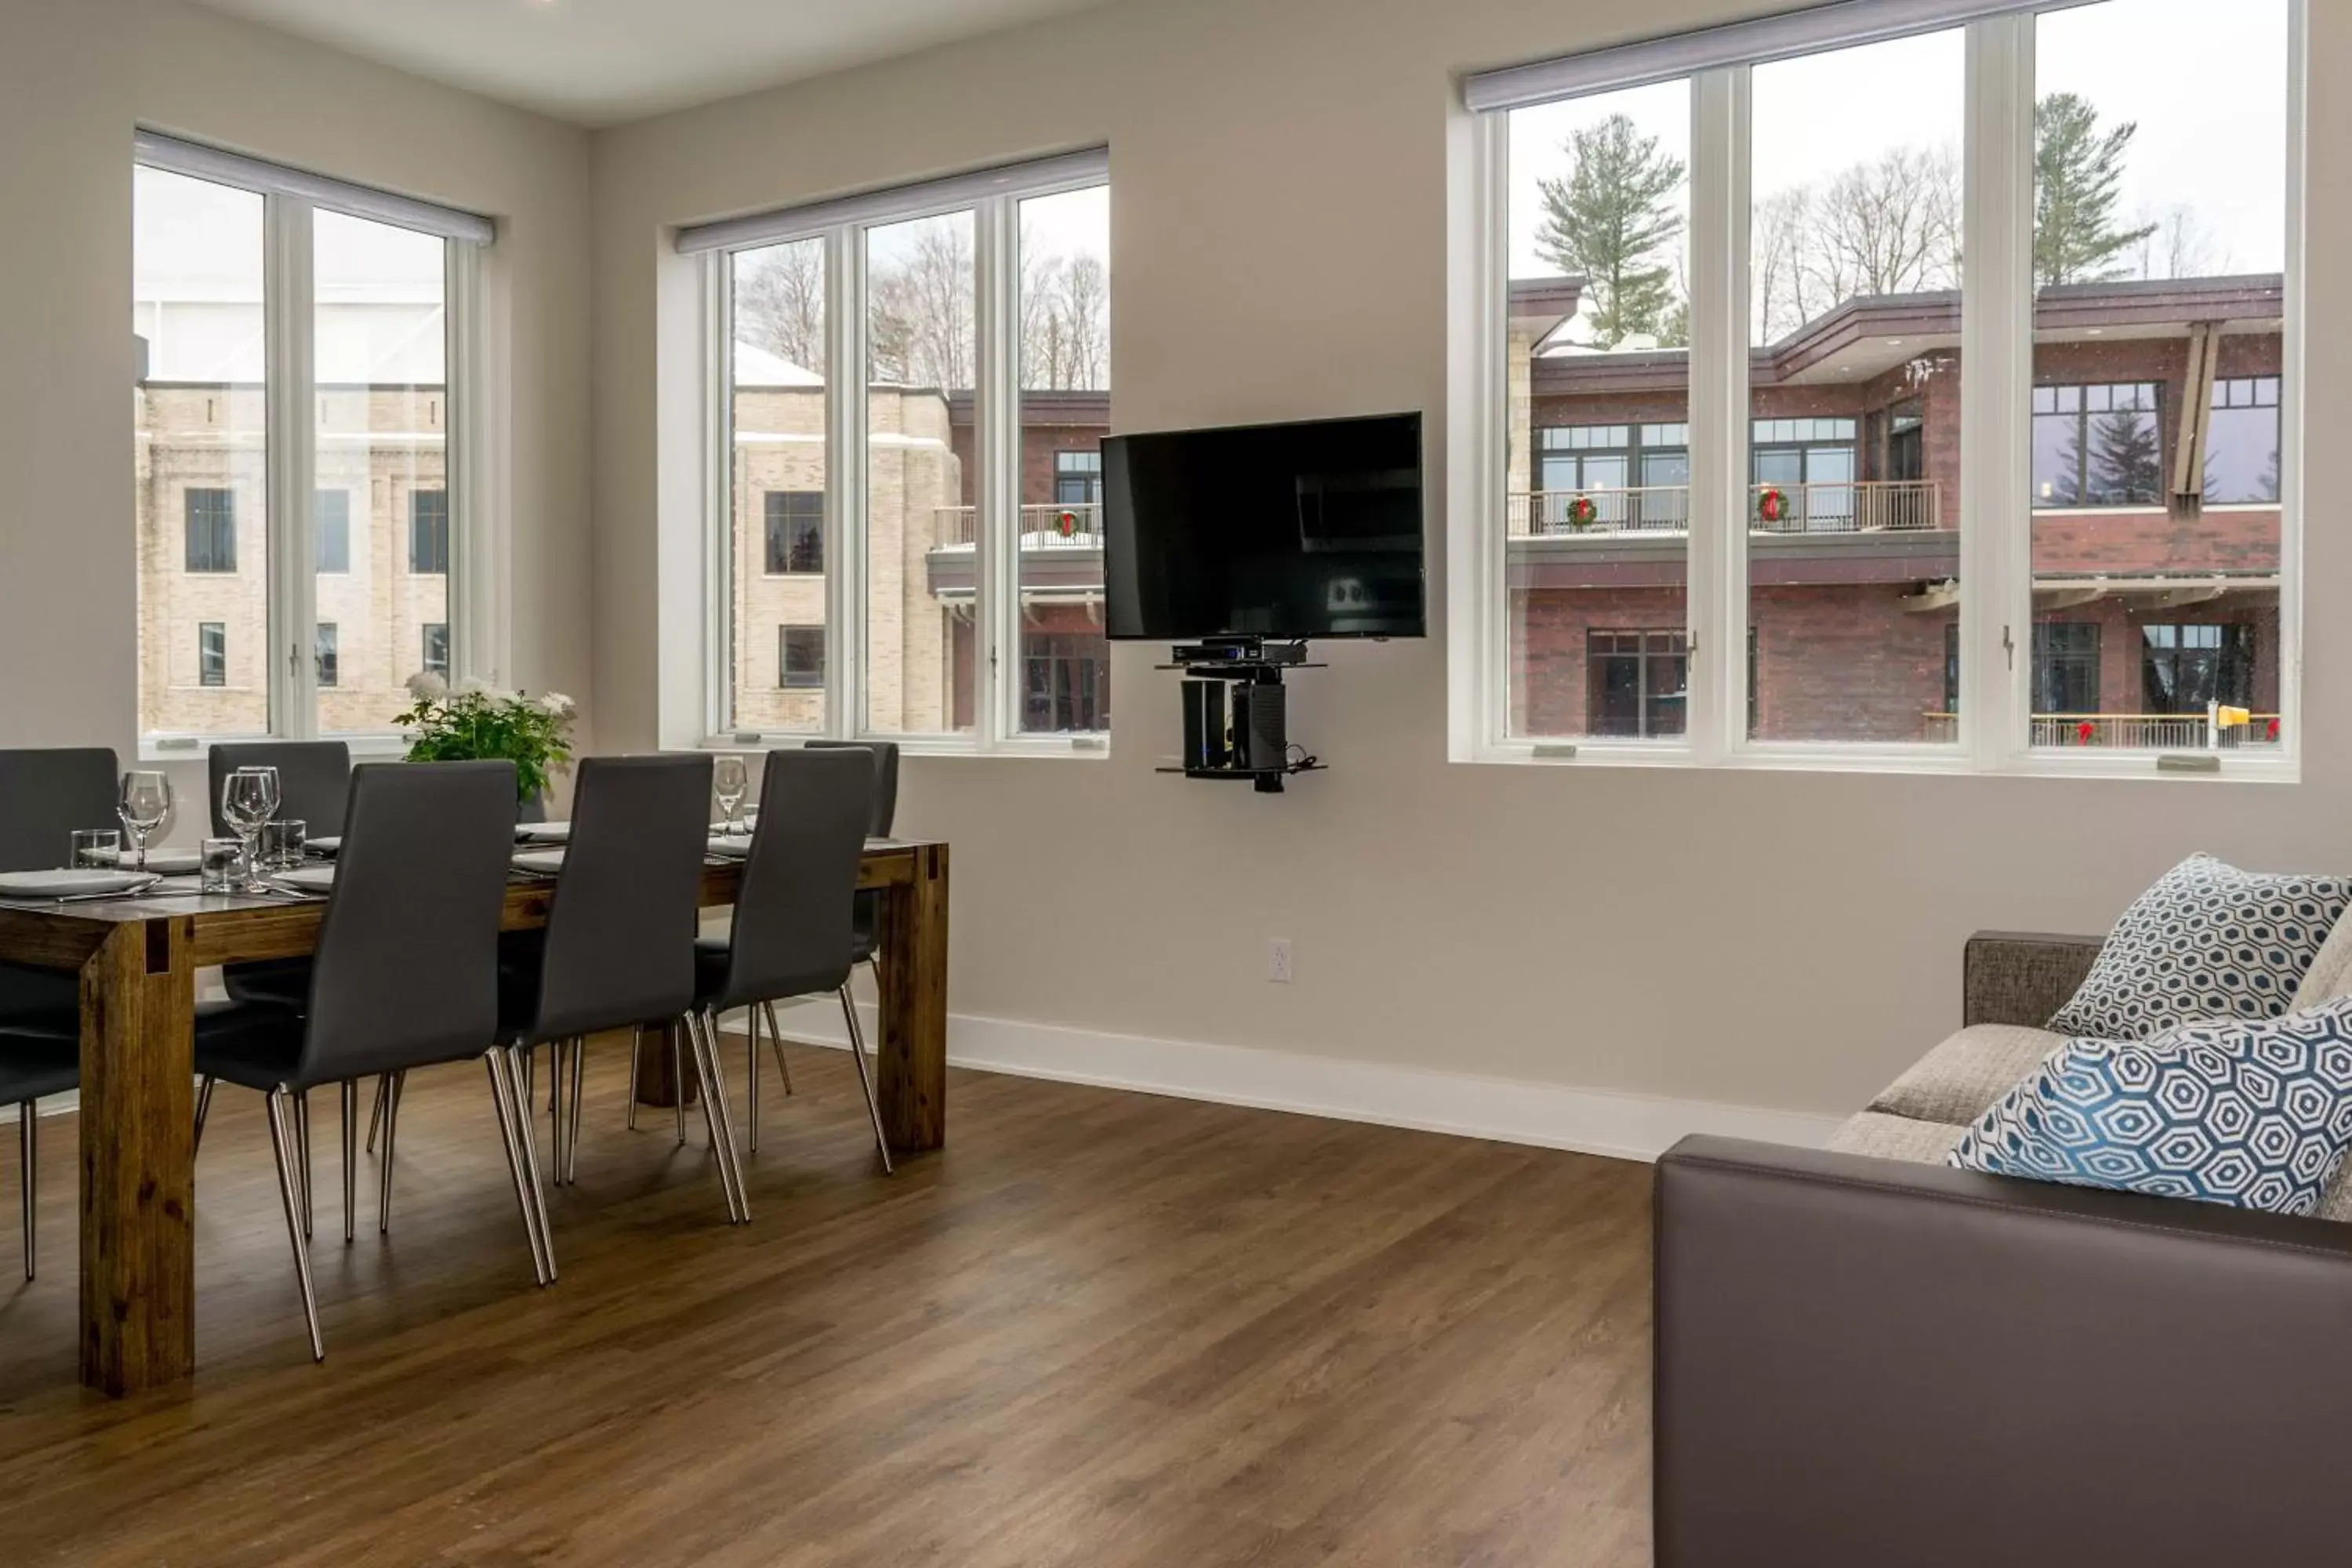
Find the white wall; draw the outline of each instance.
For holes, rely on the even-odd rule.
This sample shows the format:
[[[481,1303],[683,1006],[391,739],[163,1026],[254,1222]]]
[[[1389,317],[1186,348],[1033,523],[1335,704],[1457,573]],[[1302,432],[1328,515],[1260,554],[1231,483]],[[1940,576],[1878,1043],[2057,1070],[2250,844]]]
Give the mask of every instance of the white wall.
[[[588,697],[588,343],[589,147],[585,132],[171,0],[0,0],[0,745],[104,743],[130,756],[137,725],[132,502],[131,136],[141,125],[492,215],[500,237],[485,259],[486,304],[503,322],[513,447],[505,500],[513,532],[513,679]],[[181,836],[197,830],[196,813],[182,810]]]
[[[2352,865],[2352,718],[2344,618],[2320,613],[2308,632],[2306,783],[2295,785],[1456,767],[1446,763],[1444,641],[1330,648],[1333,669],[1297,679],[1293,731],[1334,767],[1279,799],[1151,773],[1179,736],[1174,677],[1150,672],[1151,647],[1117,649],[1114,755],[1108,763],[933,758],[907,763],[902,825],[954,843],[954,1012],[1801,1111],[1850,1110],[1956,1022],[1960,942],[1975,927],[2097,931],[2162,867],[2200,847],[2263,866]],[[657,296],[681,297],[664,226],[1051,150],[1108,141],[1113,156],[1115,418],[1121,428],[1419,407],[1434,416],[1430,449],[1444,454],[1447,145],[1458,70],[1725,18],[1737,7],[1706,0],[1198,0],[1139,2],[599,134],[596,142],[596,693],[608,743],[651,743],[695,638],[676,615],[694,604],[691,486],[657,489]],[[2314,101],[2309,423],[2315,438],[2308,577],[2322,592],[2352,579],[2352,541],[2332,518],[2339,455],[2325,435],[2352,419],[2352,296],[2332,286],[2352,246],[2352,184],[2334,177],[2352,133],[2352,99],[2322,91]],[[2352,80],[2352,11],[2315,5],[2314,76]],[[1277,934],[1296,943],[1297,983],[1265,983],[1265,943]]]

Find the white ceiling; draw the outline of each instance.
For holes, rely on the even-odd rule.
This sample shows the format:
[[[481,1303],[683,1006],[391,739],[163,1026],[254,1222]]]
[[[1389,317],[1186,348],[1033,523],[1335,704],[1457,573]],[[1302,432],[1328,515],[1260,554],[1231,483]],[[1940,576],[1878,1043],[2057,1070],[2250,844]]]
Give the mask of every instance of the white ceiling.
[[[612,124],[1084,8],[1100,0],[200,0],[205,5],[414,72],[579,123]]]

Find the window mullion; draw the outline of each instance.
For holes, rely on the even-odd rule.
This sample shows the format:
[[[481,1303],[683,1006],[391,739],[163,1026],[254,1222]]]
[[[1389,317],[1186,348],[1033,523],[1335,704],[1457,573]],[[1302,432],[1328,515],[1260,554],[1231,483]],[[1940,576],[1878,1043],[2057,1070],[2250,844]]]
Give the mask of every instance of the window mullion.
[[[750,522],[736,516],[732,269],[727,252],[714,252],[707,257],[699,282],[702,329],[704,447],[703,482],[706,518],[703,586],[705,626],[714,632],[704,638],[704,733],[733,736],[739,742],[756,729],[736,711],[737,669],[746,656],[738,642],[744,630],[732,611],[737,600],[736,529]]]
[[[1685,620],[1696,647],[1688,661],[1687,738],[1695,761],[1717,763],[1744,738],[1743,704],[1734,695],[1744,692],[1745,542],[1742,471],[1745,459],[1746,342],[1746,169],[1748,71],[1736,69],[1706,72],[1694,79],[1692,96],[1689,402],[1690,503]]]
[[[2306,352],[2304,323],[2306,295],[2306,199],[2308,185],[2309,5],[2306,0],[2290,0],[2288,17],[2288,80],[2286,91],[2286,234],[2284,256],[2284,316],[2278,405],[2280,470],[2279,706],[2288,758],[2301,759],[2305,715],[2299,700],[2304,665],[2302,569],[2305,486],[2303,418]]]
[[[268,383],[266,418],[268,454],[267,642],[271,732],[305,739],[316,733],[316,681],[310,655],[317,610],[313,530],[316,423],[314,274],[312,261],[313,207],[299,198],[274,194],[267,198],[265,310]]]
[[[1996,769],[2021,759],[2029,750],[2033,619],[2028,407],[2032,389],[2034,16],[2021,14],[1981,19],[1969,26],[1963,232],[1969,237],[1962,282],[1962,444],[1960,652],[1960,742],[1978,769]]]
[[[866,289],[863,230],[843,226],[824,236],[828,280],[825,294],[827,332],[825,546],[832,567],[825,574],[827,647],[825,670],[825,733],[837,738],[856,736],[866,728],[864,616],[866,526]]]
[[[975,444],[979,543],[975,552],[974,637],[978,668],[967,677],[980,683],[975,696],[976,743],[984,752],[1019,731],[1014,692],[1019,672],[1021,623],[1018,606],[1020,448],[1018,199],[995,196],[981,203],[975,211],[977,310]]]
[[[445,243],[446,362],[445,468],[452,537],[448,594],[453,668],[499,685],[511,682],[510,541],[505,524],[506,509],[495,504],[500,442],[491,432],[499,408],[482,320],[481,247],[454,239]]]

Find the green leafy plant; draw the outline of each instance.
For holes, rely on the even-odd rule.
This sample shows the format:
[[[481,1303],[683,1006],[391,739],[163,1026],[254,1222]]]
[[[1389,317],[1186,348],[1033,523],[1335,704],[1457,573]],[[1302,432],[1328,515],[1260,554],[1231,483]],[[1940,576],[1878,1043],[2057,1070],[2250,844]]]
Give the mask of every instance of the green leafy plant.
[[[570,731],[577,705],[562,693],[549,692],[535,699],[523,694],[500,692],[470,681],[454,691],[436,675],[419,674],[406,683],[414,703],[394,721],[410,736],[408,761],[507,760],[515,763],[519,802],[528,801],[548,790],[552,774],[568,767],[572,755]]]

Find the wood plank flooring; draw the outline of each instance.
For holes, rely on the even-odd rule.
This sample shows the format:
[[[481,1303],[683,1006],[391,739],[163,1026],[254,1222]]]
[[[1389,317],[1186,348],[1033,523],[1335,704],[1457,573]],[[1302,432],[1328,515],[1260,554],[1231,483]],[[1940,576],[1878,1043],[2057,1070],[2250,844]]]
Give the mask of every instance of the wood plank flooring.
[[[374,1161],[362,1161],[357,1243],[343,1245],[338,1125],[330,1097],[315,1097],[317,1270],[329,1360],[309,1362],[257,1097],[222,1087],[198,1164],[198,1374],[182,1390],[112,1404],[75,1387],[74,1121],[42,1121],[42,1278],[21,1287],[16,1247],[0,1239],[0,1564],[757,1565],[762,1568],[1279,1568],[1312,1564],[1622,1567],[1648,1563],[1648,1169],[1600,1159],[1071,1086],[956,1072],[949,1149],[881,1175],[846,1058],[794,1050],[795,1096],[765,1075],[763,1146],[747,1173],[754,1224],[730,1230],[697,1112],[680,1150],[667,1110],[623,1130],[626,1040],[593,1049],[577,1187],[550,1189],[561,1281],[538,1291],[478,1067],[412,1075],[402,1116],[392,1236],[377,1234]],[[15,1233],[14,1177],[0,1187],[1,1239]],[[740,1110],[741,1041],[727,1053]]]

